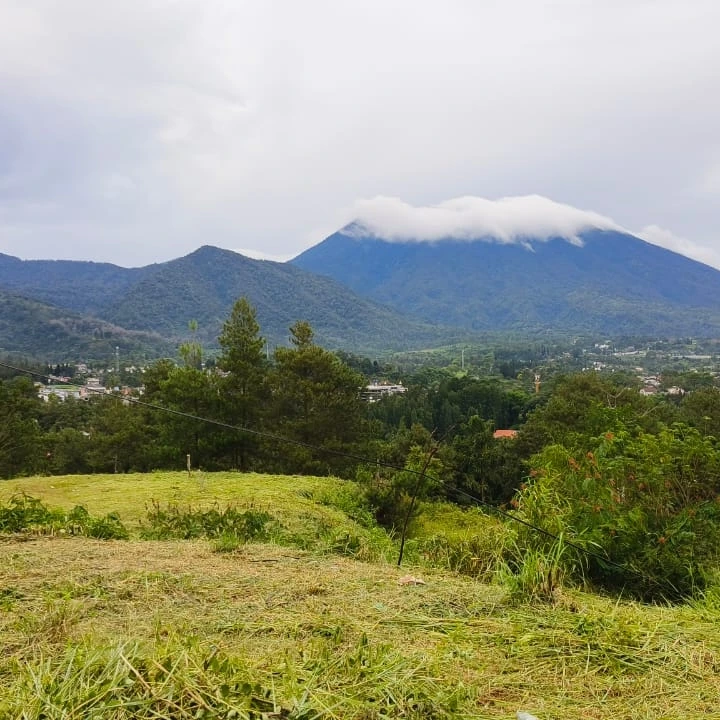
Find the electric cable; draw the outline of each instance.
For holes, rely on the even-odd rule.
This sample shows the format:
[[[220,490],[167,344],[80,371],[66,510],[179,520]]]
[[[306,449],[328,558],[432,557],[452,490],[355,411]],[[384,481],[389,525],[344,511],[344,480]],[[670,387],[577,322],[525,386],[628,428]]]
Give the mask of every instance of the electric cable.
[[[421,471],[403,467],[383,461],[376,460],[354,453],[320,446],[296,439],[233,424],[211,418],[207,418],[124,395],[107,392],[103,389],[88,388],[74,383],[64,383],[78,389],[84,387],[92,393],[191,420],[214,425],[218,427],[247,434],[281,443],[289,444],[374,466],[423,477],[434,481],[443,487],[445,483],[441,479]],[[661,587],[664,587],[658,580],[562,537],[517,516],[499,507],[490,504],[468,492],[457,488],[445,488],[451,492],[473,502],[480,507],[524,526],[548,538],[572,548],[605,564]],[[56,380],[55,376],[17,367],[0,360],[0,367],[41,378]],[[664,586],[678,592],[670,582]]]

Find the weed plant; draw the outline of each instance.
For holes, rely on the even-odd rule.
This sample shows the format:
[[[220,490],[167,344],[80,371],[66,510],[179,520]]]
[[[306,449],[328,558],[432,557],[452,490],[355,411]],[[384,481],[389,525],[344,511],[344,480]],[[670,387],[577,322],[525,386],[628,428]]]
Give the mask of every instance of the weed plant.
[[[238,542],[244,543],[254,540],[266,539],[270,531],[268,526],[275,520],[268,512],[251,508],[241,511],[231,505],[221,509],[217,504],[207,510],[180,507],[172,504],[163,507],[159,502],[154,501],[147,512],[148,525],[142,531],[142,538],[156,540],[206,538],[236,538]]]
[[[309,512],[301,513],[295,528],[288,527],[266,511],[250,507],[242,511],[232,505],[222,508],[217,504],[206,510],[191,507],[183,508],[172,504],[164,506],[154,501],[147,512],[147,525],[141,530],[141,538],[151,540],[157,540],[206,538],[211,540],[216,552],[231,553],[247,542],[271,542],[319,554],[339,554],[365,561],[374,561],[391,557],[394,553],[394,544],[385,531],[368,521],[371,527],[363,528],[351,522],[338,523],[329,517],[325,518]]]
[[[329,487],[322,487],[314,491],[301,491],[301,496],[311,499],[320,504],[340,511],[363,527],[368,528],[378,527],[373,512],[368,500],[366,493],[357,483],[346,482],[341,485]]]
[[[30,533],[46,535],[62,534],[79,535],[100,539],[127,539],[128,532],[116,513],[109,513],[102,517],[92,517],[84,506],[78,505],[68,512],[62,510],[49,508],[37,498],[21,493],[11,497],[7,503],[0,506],[0,532],[11,533]]]
[[[275,671],[260,678],[247,663],[212,648],[174,641],[155,652],[131,642],[106,648],[76,646],[57,653],[42,653],[28,662],[15,661],[8,694],[0,704],[0,716],[35,720],[64,720],[68,718],[111,719],[115,720],[171,718],[175,720],[243,718],[247,720],[282,718],[289,720],[318,720],[322,718],[404,718],[411,720],[450,718],[466,693],[429,682],[417,665],[385,645],[371,643],[364,634],[355,645],[337,654],[317,649],[279,659]]]

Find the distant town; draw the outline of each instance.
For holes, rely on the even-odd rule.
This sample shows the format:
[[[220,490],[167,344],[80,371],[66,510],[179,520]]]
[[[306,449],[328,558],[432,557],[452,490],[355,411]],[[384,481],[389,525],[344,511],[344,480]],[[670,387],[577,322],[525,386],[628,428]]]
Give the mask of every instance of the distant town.
[[[402,379],[425,367],[436,367],[462,375],[518,379],[532,389],[560,373],[575,372],[624,373],[635,380],[640,394],[646,396],[664,395],[681,396],[698,386],[713,385],[720,377],[720,341],[689,338],[670,340],[634,340],[630,342],[578,338],[566,344],[555,343],[527,345],[532,349],[474,346],[450,347],[440,350],[397,353],[374,362],[356,357],[356,368],[364,374],[368,381],[361,391],[362,400],[372,404],[385,397],[405,393],[409,389]],[[44,400],[84,400],[96,395],[110,393],[140,396],[144,391],[143,378],[146,371],[153,363],[123,364],[119,354],[114,363],[83,362],[48,365],[47,382],[36,384],[39,397]],[[202,366],[207,372],[219,372],[211,356]],[[350,356],[340,352],[341,357],[347,361]]]

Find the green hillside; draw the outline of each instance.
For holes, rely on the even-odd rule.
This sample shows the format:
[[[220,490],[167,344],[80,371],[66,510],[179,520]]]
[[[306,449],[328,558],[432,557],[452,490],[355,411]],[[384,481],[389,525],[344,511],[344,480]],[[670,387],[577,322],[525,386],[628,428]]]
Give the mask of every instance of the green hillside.
[[[112,304],[145,275],[153,272],[157,266],[148,266],[144,268],[126,268],[111,264],[86,261],[52,260],[24,260],[0,253],[0,288],[38,300],[43,303],[82,313],[98,315],[98,308]]]
[[[447,239],[439,242],[391,242],[347,229],[334,234],[296,257],[291,263],[305,270],[326,275],[369,299],[415,317],[478,331],[551,332],[666,337],[689,335],[712,337],[720,335],[720,271],[625,233],[595,230],[582,233],[582,242],[572,243],[560,238],[544,241],[528,236],[523,243],[507,243],[489,238],[466,240]]]
[[[567,590],[557,593],[552,603],[530,604],[510,597],[504,584],[447,572],[428,549],[439,545],[420,528],[410,550],[412,564],[399,569],[387,557],[393,543],[377,529],[348,518],[341,506],[356,515],[351,484],[331,479],[234,474],[159,474],[29,478],[0,484],[0,499],[6,503],[13,493],[25,490],[67,510],[82,502],[94,516],[115,510],[131,529],[130,539],[104,541],[51,529],[3,536],[0,545],[0,634],[5,652],[0,660],[0,716],[11,718],[286,718],[290,719],[449,718],[512,718],[522,709],[540,718],[700,718],[717,713],[720,603],[714,594],[685,607],[648,606]],[[262,538],[231,548],[215,539],[140,539],[149,501],[221,513],[230,501],[242,512],[272,516],[272,529]],[[491,526],[481,514],[434,513],[433,532],[452,526],[447,537],[486,537]]]
[[[198,320],[200,336],[207,342],[214,343],[235,300],[245,295],[256,308],[263,335],[273,343],[286,343],[289,326],[299,319],[309,321],[315,330],[318,341],[325,346],[349,349],[391,349],[439,344],[467,336],[467,332],[423,324],[359,296],[332,280],[300,270],[292,265],[251,259],[230,251],[206,246],[185,257],[166,263],[140,281],[120,301],[101,313],[103,317],[124,327],[158,332],[168,337],[185,335],[189,320]]]
[[[167,355],[174,352],[174,344],[154,333],[130,331],[103,320],[82,315],[0,290],[0,351],[11,353],[22,353],[53,363],[76,360],[81,357],[87,359],[108,359],[115,356],[115,348],[119,347],[124,358]]]
[[[8,311],[5,328],[0,328],[0,345],[9,351],[32,352],[45,356],[57,346],[70,358],[87,357],[88,345],[81,336],[94,321],[78,315],[79,311],[114,326],[113,333],[122,333],[121,328],[146,334],[134,336],[150,348],[154,342],[146,333],[162,336],[164,347],[154,355],[173,354],[178,342],[187,339],[188,322],[198,320],[198,338],[212,348],[235,300],[245,295],[256,308],[263,334],[272,346],[286,344],[289,327],[299,319],[311,322],[318,341],[326,347],[357,351],[404,349],[446,344],[468,338],[470,332],[425,323],[361,297],[335,281],[302,270],[292,265],[251,259],[234,252],[206,246],[185,257],[144,268],[129,269],[107,264],[67,261],[26,261],[0,254],[0,290],[30,298],[51,309],[26,304],[22,320],[27,336],[19,337],[14,331],[19,310]],[[46,338],[45,325],[47,317],[74,318],[75,324],[84,323],[78,337],[71,332]]]

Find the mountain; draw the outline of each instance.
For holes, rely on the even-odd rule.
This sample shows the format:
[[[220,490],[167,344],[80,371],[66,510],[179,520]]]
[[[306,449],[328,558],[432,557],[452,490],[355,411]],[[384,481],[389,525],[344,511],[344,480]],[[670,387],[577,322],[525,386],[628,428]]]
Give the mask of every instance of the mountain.
[[[0,253],[0,287],[46,303],[81,313],[96,313],[98,308],[112,304],[144,276],[153,272],[157,266],[153,265],[142,268],[124,268],[112,264],[80,261],[50,260],[24,260]]]
[[[355,351],[429,346],[452,342],[467,337],[468,332],[434,326],[411,319],[358,295],[331,279],[313,274],[289,264],[251,259],[231,251],[205,246],[187,256],[164,263],[130,270],[109,264],[68,261],[24,261],[0,254],[0,289],[47,303],[41,308],[38,304],[25,307],[25,324],[33,335],[49,319],[72,318],[72,322],[81,322],[77,310],[92,316],[86,323],[104,321],[119,330],[156,334],[174,345],[187,338],[189,321],[198,320],[199,338],[208,346],[214,345],[235,300],[244,295],[256,306],[263,336],[272,344],[286,343],[289,326],[300,319],[309,321],[316,331],[317,341],[327,346]],[[12,350],[20,341],[9,326],[0,333],[0,345]],[[37,311],[37,321],[31,319],[31,307]]]
[[[553,330],[573,333],[588,332],[616,335],[720,335],[720,271],[616,230],[586,230],[575,244],[559,237],[543,240],[525,237],[519,242],[502,242],[486,237],[474,240],[392,241],[361,233],[356,223],[341,230],[295,258],[292,263],[299,268],[331,277],[366,297],[428,322],[440,322],[475,330]]]
[[[166,336],[185,336],[190,319],[197,319],[201,338],[211,344],[215,342],[235,300],[245,295],[256,308],[262,334],[273,343],[284,343],[288,336],[288,328],[299,319],[308,320],[315,330],[318,341],[326,346],[350,349],[391,348],[425,345],[457,339],[462,333],[425,324],[404,317],[400,314],[357,295],[333,280],[313,274],[285,263],[251,259],[231,251],[205,246],[191,254],[156,267],[156,271],[144,277],[110,308],[101,313],[106,319],[128,328],[157,331]]]
[[[131,331],[113,325],[105,321],[71,312],[5,291],[0,290],[0,352],[11,353],[21,353],[55,363],[76,360],[81,357],[87,359],[102,359],[114,357],[116,345],[122,348],[123,357],[141,358],[145,355],[156,357],[174,353],[174,344],[154,333]]]

